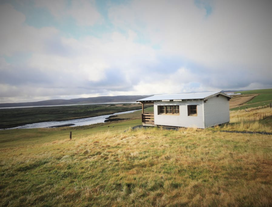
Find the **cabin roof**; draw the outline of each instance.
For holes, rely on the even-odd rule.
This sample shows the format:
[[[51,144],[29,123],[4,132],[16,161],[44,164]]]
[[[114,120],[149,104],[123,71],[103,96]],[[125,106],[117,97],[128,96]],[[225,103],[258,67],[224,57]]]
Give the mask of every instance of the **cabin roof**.
[[[216,92],[204,92],[190,93],[172,94],[167,94],[155,95],[145,98],[137,100],[137,102],[146,102],[165,101],[174,101],[191,100],[206,100],[212,97],[219,95],[225,96],[226,98],[230,99],[230,97],[224,93],[219,91]]]

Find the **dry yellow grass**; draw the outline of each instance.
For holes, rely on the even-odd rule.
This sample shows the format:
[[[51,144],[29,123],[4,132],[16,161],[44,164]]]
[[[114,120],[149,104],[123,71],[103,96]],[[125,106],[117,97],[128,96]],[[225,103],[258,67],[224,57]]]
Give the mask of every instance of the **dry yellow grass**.
[[[268,107],[262,108],[263,107],[247,109],[243,110],[231,111],[230,114],[230,123],[244,122],[247,121],[256,121],[261,120],[267,117],[272,116],[272,108]]]
[[[177,131],[168,131],[161,128],[154,128],[134,130],[128,130],[128,127],[139,124],[138,119],[112,124],[99,125],[90,127],[75,128],[72,141],[68,139],[69,129],[48,129],[0,131],[0,140],[2,144],[0,151],[0,206],[272,206],[272,135],[227,133],[208,129],[202,130],[195,128],[181,129]],[[262,123],[272,116],[272,110],[268,108],[253,108],[248,110],[231,111],[230,117],[231,123],[214,129],[220,129],[243,131],[261,131],[272,132],[271,125]]]
[[[44,129],[0,131],[0,206],[170,206],[272,206],[272,135],[230,133],[220,132],[216,130],[259,131],[271,132],[271,122],[272,110],[268,108],[252,108],[247,110],[231,111],[230,118],[231,123],[220,128],[202,130],[194,128],[184,129],[177,131],[169,131],[158,128],[126,130],[130,127],[140,124],[140,120],[135,119],[130,121],[75,128],[73,130],[73,140],[69,140],[69,129]],[[128,118],[126,114],[123,118]]]
[[[21,147],[5,148],[0,150],[1,172],[1,206],[270,206],[272,202],[272,141],[271,136],[264,135],[232,134],[195,129],[181,129],[177,131],[167,131],[162,129],[153,128],[131,131],[117,130],[82,134],[71,140],[59,140]]]
[[[253,108],[245,110],[241,110],[233,111],[230,112],[230,124],[225,125],[220,129],[227,130],[247,131],[260,132],[267,132],[271,133],[272,131],[271,119],[272,115],[272,108],[268,107],[262,108],[264,107],[256,107],[258,108]],[[269,119],[268,123],[264,124],[263,122],[267,120]]]

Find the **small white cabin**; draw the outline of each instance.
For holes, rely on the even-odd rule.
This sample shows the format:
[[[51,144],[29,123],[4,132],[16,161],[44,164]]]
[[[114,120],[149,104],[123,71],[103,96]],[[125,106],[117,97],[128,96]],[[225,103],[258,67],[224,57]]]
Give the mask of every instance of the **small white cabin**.
[[[160,95],[156,95],[142,99],[136,101],[142,103],[142,121],[143,125],[152,126],[160,125],[164,126],[187,127],[205,128],[225,123],[228,123],[230,118],[229,113],[229,103],[230,97],[224,93],[220,92],[204,92],[200,93],[190,93],[178,94]],[[144,113],[144,106],[147,104],[154,104],[154,114],[148,114]]]

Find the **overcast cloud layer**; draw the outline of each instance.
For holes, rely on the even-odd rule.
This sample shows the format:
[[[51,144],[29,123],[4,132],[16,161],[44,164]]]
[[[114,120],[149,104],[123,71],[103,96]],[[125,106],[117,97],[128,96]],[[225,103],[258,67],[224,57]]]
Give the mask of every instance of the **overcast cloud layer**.
[[[243,89],[272,88],[272,0],[256,0],[223,1],[209,0],[102,0],[0,0],[0,102],[30,101],[57,98],[65,98],[86,97],[104,95],[120,95],[173,93],[233,89]]]

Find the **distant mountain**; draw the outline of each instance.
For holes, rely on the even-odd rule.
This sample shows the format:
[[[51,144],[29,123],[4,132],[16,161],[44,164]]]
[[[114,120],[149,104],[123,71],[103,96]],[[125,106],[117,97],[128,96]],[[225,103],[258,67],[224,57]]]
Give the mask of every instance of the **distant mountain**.
[[[98,97],[84,98],[72,99],[68,100],[62,99],[48,100],[35,102],[17,103],[4,103],[0,104],[0,107],[15,107],[34,106],[42,106],[42,105],[46,106],[55,105],[59,105],[84,104],[106,103],[117,102],[136,102],[136,100],[148,97],[149,96],[138,95],[136,96],[104,96]]]

